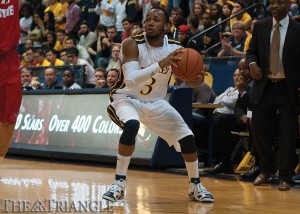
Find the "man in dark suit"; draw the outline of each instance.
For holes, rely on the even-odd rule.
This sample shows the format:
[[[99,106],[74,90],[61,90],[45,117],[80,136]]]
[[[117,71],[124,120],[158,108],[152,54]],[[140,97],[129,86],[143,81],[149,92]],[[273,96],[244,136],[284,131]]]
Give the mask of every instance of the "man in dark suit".
[[[256,22],[253,31],[253,35],[249,50],[247,51],[246,62],[249,66],[251,75],[254,81],[251,98],[253,105],[253,114],[252,121],[254,142],[260,159],[260,163],[262,167],[262,173],[254,180],[254,185],[260,185],[267,182],[268,178],[274,173],[276,169],[275,162],[272,158],[272,140],[274,136],[276,128],[276,117],[278,117],[280,127],[278,147],[277,166],[279,170],[279,176],[280,182],[278,188],[282,192],[290,189],[290,180],[294,173],[295,164],[294,157],[296,142],[296,124],[297,116],[300,111],[299,91],[300,85],[300,62],[299,58],[300,52],[300,25],[296,22],[287,16],[290,6],[289,0],[270,0],[270,10],[273,18],[271,18]],[[274,49],[275,33],[279,45],[276,58]],[[279,21],[279,32],[278,26]]]

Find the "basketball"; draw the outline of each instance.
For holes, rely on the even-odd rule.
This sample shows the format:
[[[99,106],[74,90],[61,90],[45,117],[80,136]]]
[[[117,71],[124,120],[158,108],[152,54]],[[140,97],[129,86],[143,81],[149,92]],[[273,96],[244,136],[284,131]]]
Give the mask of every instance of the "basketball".
[[[196,50],[189,48],[184,48],[184,52],[179,54],[182,56],[182,60],[174,62],[176,63],[178,67],[172,66],[172,70],[176,78],[177,78],[183,81],[192,80],[198,78],[198,76],[203,69],[203,59],[201,55]]]

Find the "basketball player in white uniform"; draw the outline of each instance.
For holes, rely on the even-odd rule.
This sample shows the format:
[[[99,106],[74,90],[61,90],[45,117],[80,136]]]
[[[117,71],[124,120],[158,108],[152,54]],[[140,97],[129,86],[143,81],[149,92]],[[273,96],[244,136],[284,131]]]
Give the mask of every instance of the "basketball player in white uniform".
[[[212,195],[207,191],[200,181],[198,169],[198,162],[195,144],[193,134],[180,115],[168,102],[164,100],[167,92],[168,85],[171,75],[171,66],[174,62],[182,59],[177,55],[183,51],[179,42],[170,39],[164,34],[168,28],[168,15],[164,9],[154,7],[148,12],[145,24],[145,33],[125,40],[122,45],[122,70],[119,76],[119,80],[112,88],[110,93],[111,105],[108,106],[108,111],[110,118],[124,130],[120,138],[115,180],[107,192],[103,195],[103,199],[114,202],[123,198],[126,185],[126,175],[130,160],[135,147],[135,141],[139,128],[141,122],[171,145],[175,146],[179,144],[186,165],[189,178],[189,189],[188,193],[191,200],[206,202],[211,202],[214,200]],[[203,76],[199,76],[199,78],[193,82],[187,82],[187,84],[192,86],[197,85],[203,80]]]

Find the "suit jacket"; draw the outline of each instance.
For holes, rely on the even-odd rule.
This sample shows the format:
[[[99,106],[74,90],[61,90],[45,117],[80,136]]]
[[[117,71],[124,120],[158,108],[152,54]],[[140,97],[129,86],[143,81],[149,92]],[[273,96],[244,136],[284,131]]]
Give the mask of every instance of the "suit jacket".
[[[262,80],[255,80],[251,94],[251,102],[256,105],[260,100],[265,87],[267,83],[267,77],[269,70],[269,62],[270,40],[270,36],[272,28],[272,18],[268,18],[260,21],[257,21],[254,26],[252,39],[250,45],[246,55],[246,63],[256,62],[262,70],[263,76]],[[300,113],[300,58],[299,60],[300,52],[300,24],[289,18],[289,23],[284,44],[283,48],[282,59],[287,84],[288,88],[288,94],[297,112]]]

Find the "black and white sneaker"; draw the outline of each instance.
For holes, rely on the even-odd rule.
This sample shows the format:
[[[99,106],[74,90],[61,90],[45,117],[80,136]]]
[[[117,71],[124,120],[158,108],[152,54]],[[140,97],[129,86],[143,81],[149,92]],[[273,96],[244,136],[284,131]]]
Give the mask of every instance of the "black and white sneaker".
[[[118,180],[115,180],[109,188],[107,192],[102,196],[102,198],[111,202],[115,202],[124,198],[126,185],[126,180],[122,179]]]
[[[213,202],[214,200],[214,199],[211,193],[207,191],[205,187],[200,183],[196,184],[192,182],[190,182],[189,185],[189,199],[193,201],[206,202]]]

